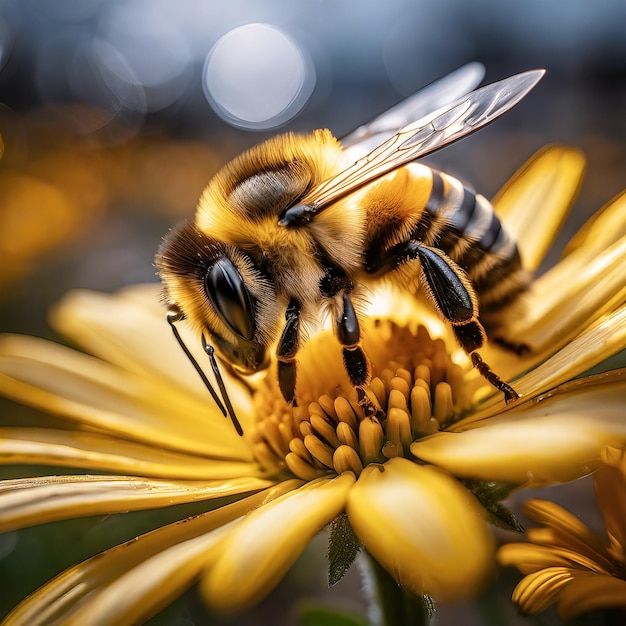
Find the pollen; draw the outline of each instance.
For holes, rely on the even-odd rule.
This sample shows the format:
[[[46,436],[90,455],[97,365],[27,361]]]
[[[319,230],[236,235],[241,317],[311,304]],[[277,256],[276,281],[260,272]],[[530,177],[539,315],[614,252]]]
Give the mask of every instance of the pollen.
[[[293,475],[304,480],[350,471],[357,475],[370,463],[382,464],[391,458],[400,456],[409,457],[411,442],[447,426],[458,417],[462,403],[464,368],[452,362],[449,347],[442,339],[433,339],[425,327],[420,326],[415,330],[400,326],[390,320],[370,319],[367,324],[363,346],[370,362],[373,374],[369,384],[355,389],[346,382],[341,363],[337,358],[337,341],[330,331],[317,334],[301,357],[305,379],[298,381],[297,403],[292,406],[286,405],[271,376],[255,396],[257,423],[248,434],[256,459],[269,473]]]

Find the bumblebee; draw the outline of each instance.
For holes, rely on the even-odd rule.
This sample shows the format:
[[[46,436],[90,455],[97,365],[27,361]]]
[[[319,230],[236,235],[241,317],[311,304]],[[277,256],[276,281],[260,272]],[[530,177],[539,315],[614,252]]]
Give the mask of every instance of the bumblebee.
[[[488,201],[451,176],[414,161],[478,130],[516,105],[539,82],[544,70],[525,72],[472,91],[482,77],[481,65],[471,63],[415,95],[339,141],[326,129],[307,135],[283,134],[260,144],[237,157],[214,176],[202,194],[194,217],[166,235],[155,260],[164,287],[167,317],[175,336],[221,409],[242,433],[223,382],[215,353],[239,374],[250,375],[268,367],[270,349],[276,352],[279,389],[287,403],[296,403],[297,353],[322,312],[330,315],[350,382],[357,388],[370,380],[370,365],[360,343],[361,304],[379,281],[390,280],[410,290],[415,284],[454,331],[457,340],[481,374],[511,401],[519,397],[475,352],[486,342],[485,319],[513,299],[528,285],[516,244],[499,221]],[[181,339],[175,324],[186,318],[197,331],[214,373],[219,395]]]

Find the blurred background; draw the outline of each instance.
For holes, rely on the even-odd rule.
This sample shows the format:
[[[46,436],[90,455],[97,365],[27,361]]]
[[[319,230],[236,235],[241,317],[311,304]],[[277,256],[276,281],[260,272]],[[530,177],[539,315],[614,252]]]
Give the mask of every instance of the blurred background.
[[[0,17],[0,330],[55,337],[46,324],[46,309],[71,288],[82,287],[110,291],[127,284],[156,280],[152,260],[165,231],[191,212],[210,175],[233,156],[277,132],[329,127],[339,138],[428,83],[473,60],[487,66],[486,83],[535,67],[547,68],[547,75],[521,105],[487,128],[431,157],[428,162],[456,175],[490,198],[531,154],[545,144],[558,142],[582,148],[589,160],[585,183],[560,245],[598,208],[626,186],[626,36],[626,3],[613,0],[527,1],[389,0],[375,4],[356,1],[219,0],[1,0]],[[122,524],[108,519],[55,524],[0,538],[0,615],[61,568],[155,525],[155,514],[132,514]],[[297,623],[290,605],[276,622],[276,600],[286,593],[314,597],[324,592],[324,542],[315,547],[262,610],[240,623]],[[517,617],[507,601],[516,576],[511,572],[478,608],[463,608],[464,624],[540,623]],[[213,624],[189,594],[153,624]],[[357,575],[352,575],[324,600],[359,611]],[[0,405],[4,423],[34,419],[27,410],[5,402]],[[458,614],[444,609],[438,613],[438,623],[458,623]],[[81,538],[69,545],[62,538],[70,532]]]

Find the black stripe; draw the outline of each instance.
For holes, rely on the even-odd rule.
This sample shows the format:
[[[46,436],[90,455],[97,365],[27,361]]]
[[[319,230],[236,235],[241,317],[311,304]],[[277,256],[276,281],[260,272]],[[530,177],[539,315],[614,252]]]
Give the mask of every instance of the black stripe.
[[[433,219],[437,214],[443,200],[444,188],[444,183],[440,174],[434,170],[431,170],[432,176],[432,185],[430,194],[428,200],[419,220],[413,229],[410,235],[410,239],[414,241],[426,241],[432,226]]]
[[[517,248],[515,247],[511,256],[507,258],[499,259],[493,267],[483,276],[473,281],[474,286],[479,294],[484,294],[500,283],[504,282],[510,275],[521,268],[521,262]]]
[[[477,244],[484,252],[488,252],[492,251],[492,248],[500,236],[503,232],[501,223],[496,214],[492,211],[491,221],[488,228],[483,234]]]
[[[491,314],[514,301],[519,295],[527,289],[528,285],[528,274],[518,270],[508,273],[500,279],[500,285],[498,285],[498,295],[492,294],[488,302],[486,297],[489,296],[489,290],[485,290],[477,294],[479,299],[479,304],[481,315],[481,319],[484,314],[487,318]],[[518,276],[514,277],[517,272]]]
[[[456,229],[459,233],[463,234],[467,225],[473,216],[476,206],[476,196],[474,192],[463,186],[463,199],[459,207],[451,218],[451,226]]]
[[[442,176],[434,170],[431,170],[433,178],[431,192],[425,209],[430,215],[435,216],[442,203],[444,194],[444,184]]]
[[[460,240],[465,238],[465,229],[474,214],[476,206],[476,196],[470,189],[461,186],[462,197],[460,205],[453,207],[455,213],[446,215],[448,225],[439,235],[437,246],[455,261],[458,262],[459,258],[459,250],[457,250],[457,246]],[[448,197],[448,209],[450,209],[450,201]]]

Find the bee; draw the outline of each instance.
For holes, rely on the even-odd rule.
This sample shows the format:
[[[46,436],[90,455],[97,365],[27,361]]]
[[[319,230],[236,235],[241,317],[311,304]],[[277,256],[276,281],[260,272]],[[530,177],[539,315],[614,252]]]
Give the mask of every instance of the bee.
[[[297,352],[306,339],[307,329],[324,313],[330,315],[351,385],[358,388],[370,381],[370,365],[361,345],[359,302],[366,300],[370,288],[387,279],[407,289],[416,284],[452,330],[457,340],[482,375],[511,401],[519,397],[512,387],[498,377],[476,352],[486,342],[484,319],[517,297],[528,283],[515,241],[505,230],[488,201],[451,176],[414,161],[468,135],[496,119],[523,99],[544,74],[543,70],[524,72],[473,91],[482,78],[482,66],[471,63],[414,95],[339,141],[326,129],[306,135],[282,134],[248,150],[220,169],[203,192],[193,219],[182,223],[165,237],[154,262],[163,283],[168,321],[178,341],[203,380],[221,411],[243,433],[225,388],[216,357],[239,374],[249,375],[267,368],[271,349],[275,351],[279,389],[287,403],[296,403]],[[209,358],[219,395],[183,342],[175,324],[185,318],[193,325]]]

